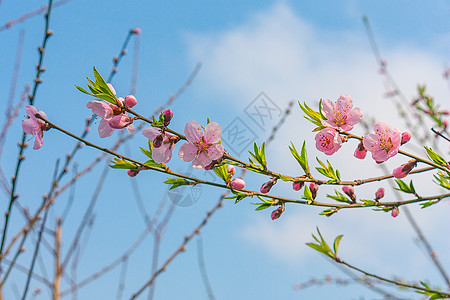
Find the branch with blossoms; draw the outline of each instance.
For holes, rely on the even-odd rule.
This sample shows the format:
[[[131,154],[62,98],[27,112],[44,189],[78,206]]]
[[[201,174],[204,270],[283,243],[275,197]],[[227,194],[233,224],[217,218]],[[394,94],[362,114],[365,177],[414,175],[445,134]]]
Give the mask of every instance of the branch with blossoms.
[[[434,204],[450,195],[446,194],[424,197],[417,193],[411,180],[409,185],[400,180],[409,174],[438,169],[443,186],[448,185],[450,173],[447,162],[430,148],[426,148],[429,158],[423,158],[401,150],[400,147],[411,139],[411,134],[391,127],[387,122],[377,122],[374,127],[375,133],[361,137],[349,133],[362,118],[361,108],[353,108],[352,98],[348,95],[343,95],[334,103],[330,100],[320,100],[319,111],[315,111],[305,104],[300,106],[309,121],[318,126],[312,131],[318,131],[315,140],[317,149],[328,155],[334,154],[350,139],[356,139],[360,142],[353,156],[363,160],[368,150],[377,164],[381,164],[399,153],[412,159],[395,169],[391,175],[357,180],[341,181],[339,170],[334,169],[330,162],[325,163],[317,158],[320,167],[316,167],[317,172],[328,178],[324,180],[314,178],[310,171],[305,142],[299,154],[293,144],[289,147],[292,154],[305,172],[303,176],[291,176],[270,170],[266,159],[264,143],[260,147],[255,144],[248,163],[242,161],[228,154],[221,143],[222,129],[218,123],[208,121],[204,128],[194,120],[187,123],[184,129],[184,135],[169,128],[174,113],[168,108],[156,118],[148,119],[131,109],[138,103],[134,96],[118,97],[113,87],[103,79],[99,72],[94,68],[94,80],[89,79],[88,91],[81,87],[77,86],[79,90],[98,99],[88,102],[87,106],[96,115],[101,118],[98,128],[99,137],[103,138],[111,136],[116,129],[126,128],[130,134],[134,131],[133,121],[141,120],[151,125],[142,131],[143,135],[149,139],[149,149],[140,148],[150,160],[141,162],[87,141],[50,122],[44,114],[28,105],[29,117],[23,124],[24,131],[37,136],[36,140],[41,145],[43,131],[54,128],[92,147],[115,156],[111,168],[126,169],[128,174],[133,177],[143,170],[153,170],[175,176],[164,182],[174,188],[185,185],[206,184],[230,190],[235,195],[231,197],[237,203],[248,197],[257,197],[261,202],[252,204],[258,205],[257,210],[277,207],[272,214],[272,219],[278,219],[284,211],[286,202],[327,207],[321,214],[329,216],[344,208],[370,207],[385,211],[391,211],[394,216],[398,214],[398,206],[422,202],[424,207]],[[398,189],[405,193],[412,194],[414,198],[406,201],[380,202],[383,193],[379,189],[373,200],[357,199],[352,186],[393,178],[397,178]],[[178,157],[185,162],[191,162],[193,167],[199,169],[213,170],[225,183],[220,184],[173,172],[167,165],[172,158],[172,153],[177,143],[182,140],[186,141],[178,150]],[[259,192],[245,189],[245,182],[238,178],[232,179],[236,166],[271,178],[262,185]],[[294,190],[299,190],[304,186],[304,194],[301,200],[268,194],[278,180],[292,182]],[[334,195],[327,195],[327,197],[343,204],[321,202],[316,201],[319,185],[342,185],[344,194],[336,190]],[[429,167],[413,170],[418,163],[425,163]],[[305,186],[305,181],[311,184]]]

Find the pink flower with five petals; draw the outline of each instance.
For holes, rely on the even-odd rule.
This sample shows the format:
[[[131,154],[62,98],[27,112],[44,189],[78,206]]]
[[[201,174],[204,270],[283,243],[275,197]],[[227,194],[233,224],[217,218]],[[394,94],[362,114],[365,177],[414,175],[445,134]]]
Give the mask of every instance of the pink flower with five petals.
[[[349,131],[360,121],[362,117],[362,113],[360,108],[353,108],[352,100],[351,96],[347,95],[341,95],[339,99],[334,104],[331,100],[327,99],[322,101],[322,112],[327,119],[328,120],[321,120],[322,125],[336,129],[341,129],[345,131]]]
[[[381,163],[394,156],[397,154],[401,143],[401,133],[397,128],[393,129],[389,124],[385,122],[379,121],[374,125],[375,134],[370,134],[366,135],[363,139],[363,145],[367,150],[372,152],[372,157],[377,163]]]
[[[221,158],[224,153],[224,145],[218,144],[222,135],[222,128],[218,123],[212,122],[206,125],[204,131],[202,129],[200,125],[195,121],[191,121],[186,124],[184,131],[187,141],[187,142],[182,145],[179,150],[179,157],[186,162],[192,161],[192,167],[200,169],[208,165],[214,160]]]
[[[47,119],[46,115],[43,111],[39,111],[34,107],[30,105],[26,105],[26,113],[30,117],[22,122],[22,127],[25,133],[29,134],[36,135],[35,141],[33,147],[34,151],[38,149],[43,145],[43,132],[49,129],[46,124],[43,120],[37,118],[35,115],[38,114],[45,119]]]

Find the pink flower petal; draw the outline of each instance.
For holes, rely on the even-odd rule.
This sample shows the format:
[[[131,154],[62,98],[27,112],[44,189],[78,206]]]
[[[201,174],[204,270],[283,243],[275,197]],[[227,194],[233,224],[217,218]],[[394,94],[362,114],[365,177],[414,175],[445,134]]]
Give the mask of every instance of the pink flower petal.
[[[205,152],[200,152],[197,156],[197,158],[192,161],[192,164],[194,168],[201,169],[203,168],[212,162],[212,161]]]
[[[187,139],[190,143],[198,142],[203,135],[203,131],[201,127],[196,121],[192,120],[193,121],[188,122],[185,126],[184,132]]]
[[[26,105],[26,113],[30,118],[34,120],[36,119],[35,114],[39,113],[38,112],[37,110],[34,106],[28,105]]]
[[[130,125],[126,126],[128,133],[130,133],[130,134],[134,132],[135,130],[135,126],[132,124],[128,124]]]
[[[155,162],[160,163],[165,163],[169,162],[172,156],[172,151],[173,147],[174,146],[170,147],[172,145],[168,144],[162,144],[161,147],[157,148],[154,148],[152,152],[152,158]]]
[[[186,142],[180,147],[178,155],[183,161],[188,162],[193,160],[197,154],[197,147],[193,144],[189,142]]]
[[[149,139],[153,141],[154,141],[155,138],[161,134],[161,130],[158,128],[151,127],[147,127],[142,130],[142,134]]]
[[[224,153],[224,148],[222,144],[214,144],[208,148],[208,155],[211,160],[216,160],[222,157]]]
[[[43,132],[41,131],[39,131],[36,136],[33,148],[35,150],[37,150],[42,147],[43,143]]]
[[[204,135],[206,142],[214,144],[218,143],[222,136],[222,129],[220,125],[218,123],[214,122],[211,122],[205,126]]]
[[[103,138],[111,136],[114,131],[114,128],[111,128],[109,124],[109,121],[105,119],[102,119],[99,124],[98,129],[99,134],[100,138]]]
[[[111,117],[112,113],[112,109],[107,102],[103,101],[93,100],[95,101],[89,101],[86,106],[87,106],[87,108],[91,109],[93,113],[97,115],[102,118],[106,118]]]
[[[22,127],[25,133],[35,135],[40,131],[40,123],[39,125],[36,121],[30,118],[25,120],[22,123]]]

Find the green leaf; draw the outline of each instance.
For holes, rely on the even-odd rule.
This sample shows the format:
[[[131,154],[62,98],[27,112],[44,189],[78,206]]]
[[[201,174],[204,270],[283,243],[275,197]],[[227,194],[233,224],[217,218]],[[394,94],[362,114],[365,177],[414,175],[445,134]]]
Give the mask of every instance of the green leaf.
[[[252,165],[260,166],[264,169],[268,168],[267,167],[267,165],[265,153],[265,144],[264,142],[260,148],[259,148],[255,141],[254,146],[254,152],[253,154],[250,150],[249,153],[253,158],[255,161],[253,161],[250,157],[249,160]]]
[[[336,255],[337,253],[340,241],[342,239],[343,235],[339,235],[334,241],[333,250],[334,248],[334,254]]]
[[[304,190],[304,194],[302,198],[303,199],[307,200],[308,202],[308,204],[310,204],[315,200],[312,197],[312,192],[311,192],[309,187],[305,185]]]
[[[419,204],[423,207],[421,207],[422,209],[433,205],[439,202],[439,200],[432,200],[425,202]]]
[[[242,200],[247,197],[249,196],[247,195],[249,194],[240,192],[233,190],[230,191],[235,195],[224,198],[226,199],[236,199],[235,202],[235,204],[239,203]]]
[[[176,188],[180,186],[189,185],[193,184],[193,183],[183,178],[177,177],[179,178],[168,178],[164,183],[173,185],[169,188],[172,189]]]
[[[368,200],[360,199],[360,200],[364,205],[365,206],[372,206],[376,205],[376,201],[372,200]]]
[[[320,120],[322,119],[322,117],[321,113],[317,112],[312,109],[305,103],[303,105],[299,102],[298,102],[300,107],[302,110],[307,116],[304,116],[306,119],[315,125],[318,126],[314,131],[319,130],[323,128],[325,128],[325,126],[323,126]]]
[[[122,160],[124,159],[115,158],[111,161],[112,163],[113,164],[109,166],[112,168],[121,169],[134,169],[138,167],[135,164],[128,161]]]
[[[316,167],[316,170],[323,175],[331,179],[329,182],[330,183],[340,181],[340,174],[338,170],[334,171],[334,169],[329,161],[327,159],[327,165],[324,164],[320,159],[316,157],[316,159],[319,163],[321,165],[321,169],[320,167]]]
[[[447,162],[442,156],[437,153],[432,149],[428,147],[424,146],[426,147],[424,147],[426,151],[429,158],[435,163],[439,165],[444,166],[448,163]]]
[[[151,159],[147,161],[143,164],[146,166],[150,167],[154,167],[164,169],[164,164],[161,163],[157,163],[153,160]]]
[[[345,196],[341,193],[339,191],[335,190],[336,196],[331,195],[327,195],[327,197],[337,201],[339,202],[352,203],[354,202],[352,201]]]
[[[394,189],[407,193],[412,194],[416,193],[415,192],[414,187],[411,180],[410,185],[408,185],[400,179],[397,179],[395,180],[398,186],[399,187]]]
[[[226,164],[223,164],[223,165],[215,167],[213,170],[217,175],[227,183],[231,178],[232,174],[229,174],[228,171]]]
[[[301,155],[299,155],[293,143],[291,141],[291,146],[289,146],[289,148],[292,154],[297,161],[300,165],[306,174],[308,174],[310,173],[307,159],[307,156],[305,142],[304,140],[301,152]]]

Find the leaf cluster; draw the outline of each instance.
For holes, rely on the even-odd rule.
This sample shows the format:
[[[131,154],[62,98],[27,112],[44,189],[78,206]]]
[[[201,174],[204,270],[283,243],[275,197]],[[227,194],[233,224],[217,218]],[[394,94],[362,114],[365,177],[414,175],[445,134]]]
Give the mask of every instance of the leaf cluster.
[[[90,92],[87,91],[81,87],[76,85],[76,88],[82,92],[89,95],[93,96],[93,97],[101,99],[113,104],[117,105],[118,101],[117,98],[108,86],[107,84],[95,67],[93,67],[93,69],[95,81],[91,80],[90,78],[86,77],[90,84],[88,84],[88,89],[89,87]]]

